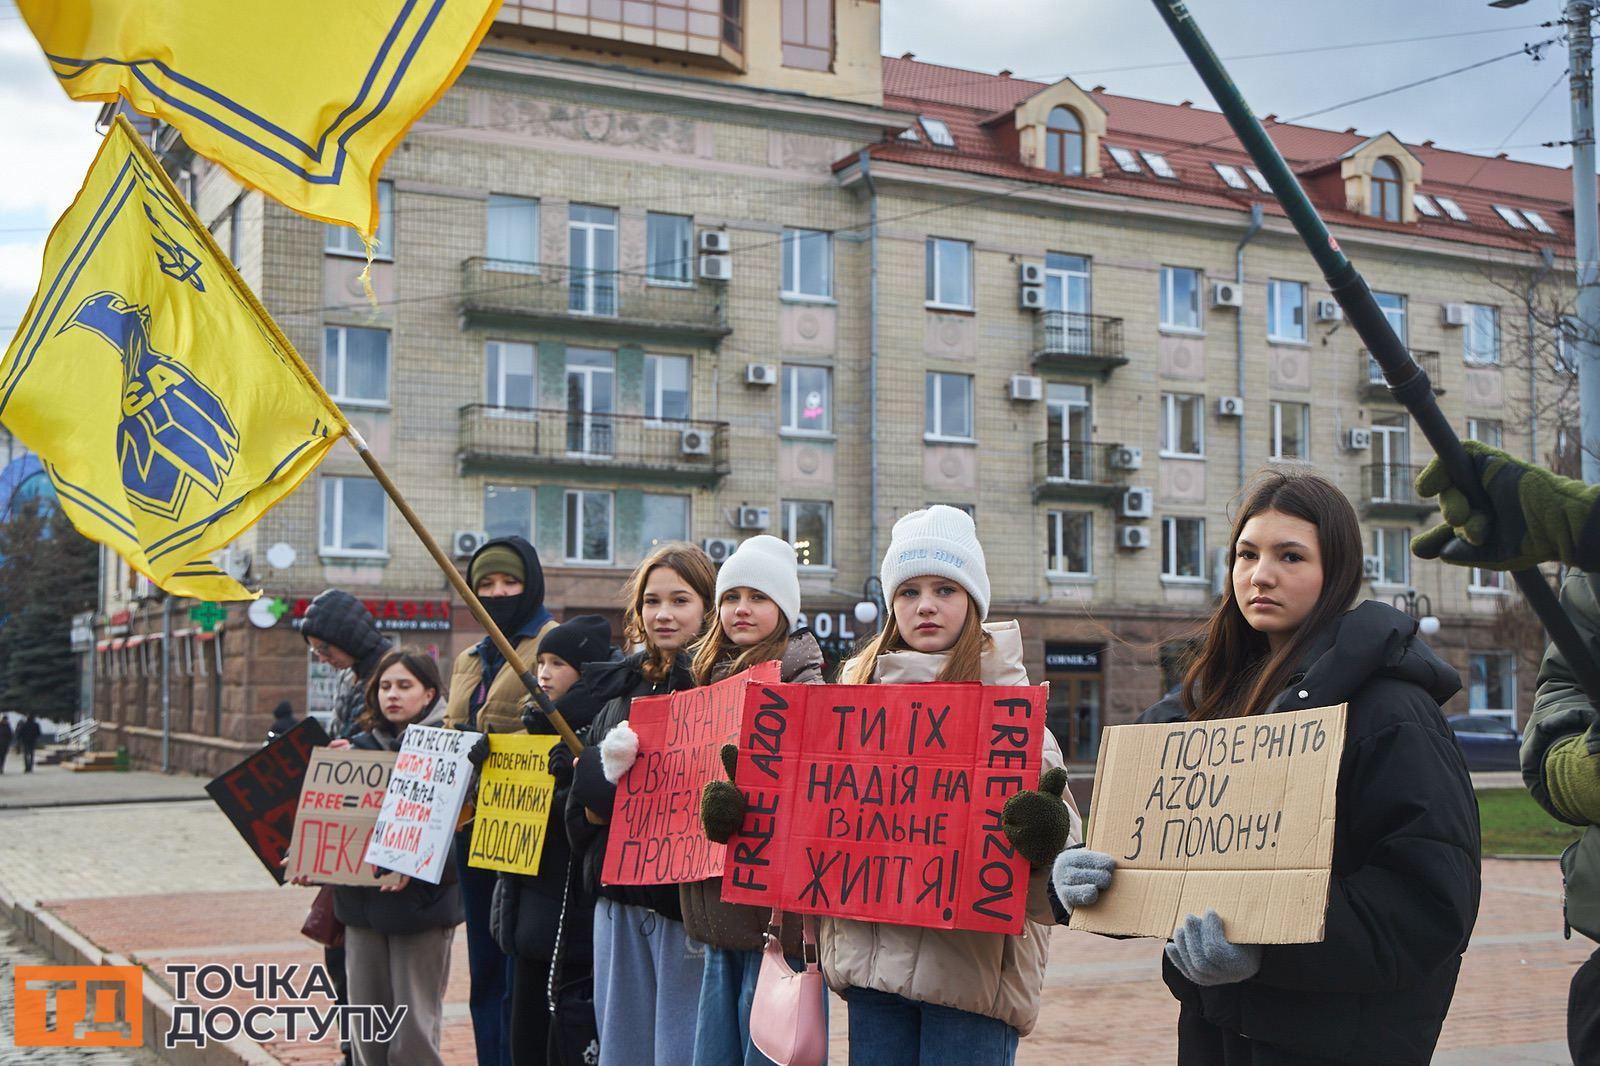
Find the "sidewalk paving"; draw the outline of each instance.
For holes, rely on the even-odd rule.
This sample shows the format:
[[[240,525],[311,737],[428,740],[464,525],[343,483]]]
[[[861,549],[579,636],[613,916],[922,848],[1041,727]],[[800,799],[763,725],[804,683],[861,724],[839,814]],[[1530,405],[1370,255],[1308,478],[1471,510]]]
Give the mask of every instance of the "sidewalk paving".
[[[127,774],[57,776],[121,779],[77,791],[77,781],[55,782],[41,769],[20,799],[99,796],[76,806],[23,806],[7,774],[0,790],[0,893],[39,905],[102,949],[127,954],[164,980],[167,963],[317,964],[322,950],[297,934],[313,890],[276,886],[211,801],[146,802],[200,791],[197,779]],[[1566,1064],[1564,1014],[1570,976],[1594,946],[1585,940],[1561,938],[1560,874],[1554,862],[1486,860],[1482,910],[1435,1060],[1441,1066]],[[1040,1023],[1020,1047],[1018,1064],[1040,1066],[1073,1059],[1108,1066],[1171,1062],[1175,1056],[1176,1005],[1159,978],[1160,943],[1152,940],[1114,940],[1058,930],[1053,937]],[[443,1050],[447,1063],[473,1063],[464,932],[457,935],[446,1002]],[[265,1049],[282,1063],[333,1063],[337,1057],[332,1040],[318,1045],[277,1041]],[[848,1026],[843,1002],[830,996],[831,1062],[847,1062]],[[240,991],[234,1003],[245,1006],[250,994]]]

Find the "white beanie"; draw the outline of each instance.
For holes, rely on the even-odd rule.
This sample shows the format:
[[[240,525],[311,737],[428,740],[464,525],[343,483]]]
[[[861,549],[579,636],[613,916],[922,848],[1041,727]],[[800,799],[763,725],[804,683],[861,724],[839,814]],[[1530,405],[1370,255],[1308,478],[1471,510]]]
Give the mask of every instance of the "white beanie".
[[[894,524],[890,546],[882,562],[880,577],[885,595],[892,602],[896,589],[906,580],[924,576],[940,576],[954,581],[965,589],[973,599],[981,621],[987,618],[991,591],[983,550],[977,539],[973,519],[964,511],[945,505],[936,505],[904,515]]]
[[[783,613],[787,625],[792,628],[796,625],[801,606],[796,553],[792,545],[772,535],[760,534],[742,542],[721,566],[718,573],[715,593],[717,605],[721,603],[725,593],[734,588],[748,587],[768,595]]]

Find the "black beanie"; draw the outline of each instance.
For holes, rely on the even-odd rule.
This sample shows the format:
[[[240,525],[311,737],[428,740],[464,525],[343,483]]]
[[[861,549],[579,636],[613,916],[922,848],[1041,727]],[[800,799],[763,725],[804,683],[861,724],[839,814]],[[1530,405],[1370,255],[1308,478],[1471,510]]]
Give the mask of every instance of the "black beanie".
[[[580,669],[586,663],[606,661],[610,655],[611,631],[609,623],[600,615],[581,615],[567,620],[548,632],[539,644],[538,653],[556,655],[575,669]]]

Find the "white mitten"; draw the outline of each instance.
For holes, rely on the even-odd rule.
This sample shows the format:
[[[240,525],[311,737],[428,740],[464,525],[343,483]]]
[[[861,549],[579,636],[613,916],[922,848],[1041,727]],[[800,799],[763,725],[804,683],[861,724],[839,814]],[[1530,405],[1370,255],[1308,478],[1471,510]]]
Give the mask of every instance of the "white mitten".
[[[599,746],[604,776],[613,784],[618,784],[637,758],[639,743],[637,735],[627,721],[623,720],[607,734]]]

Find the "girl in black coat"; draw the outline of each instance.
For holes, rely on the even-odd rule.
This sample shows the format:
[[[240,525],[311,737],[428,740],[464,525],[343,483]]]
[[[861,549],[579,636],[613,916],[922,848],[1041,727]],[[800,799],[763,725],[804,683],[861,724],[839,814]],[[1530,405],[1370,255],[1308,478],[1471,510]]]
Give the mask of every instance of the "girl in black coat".
[[[1478,810],[1465,763],[1438,707],[1461,688],[1458,674],[1419,640],[1414,618],[1371,600],[1352,607],[1360,589],[1362,541],[1355,513],[1339,490],[1318,475],[1274,473],[1259,483],[1234,525],[1228,551],[1232,579],[1182,687],[1145,712],[1143,722],[1199,721],[1349,703],[1340,768],[1325,939],[1318,944],[1234,945],[1214,912],[1187,918],[1165,950],[1164,978],[1180,1004],[1179,1063],[1254,1066],[1324,1063],[1427,1064],[1432,1057],[1477,913],[1480,886]],[[1079,849],[1057,859],[1053,887],[1065,907],[1091,905],[1112,886],[1113,857]]]

